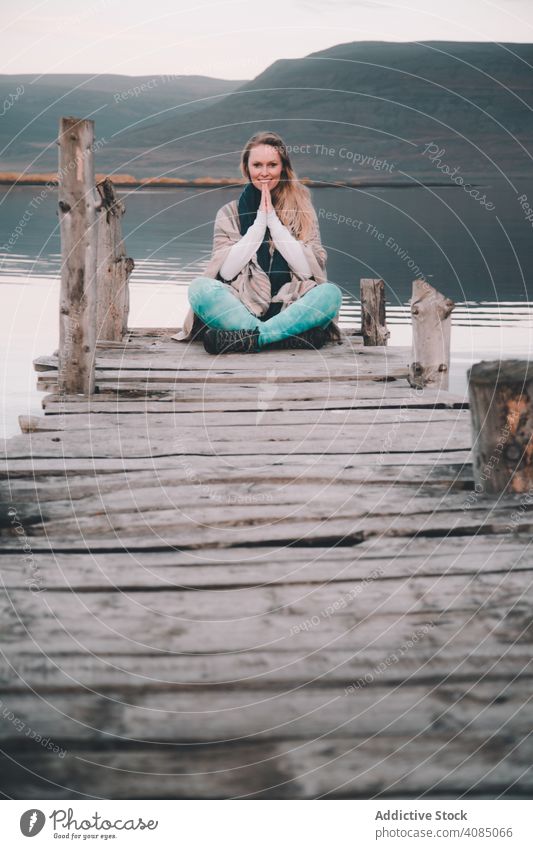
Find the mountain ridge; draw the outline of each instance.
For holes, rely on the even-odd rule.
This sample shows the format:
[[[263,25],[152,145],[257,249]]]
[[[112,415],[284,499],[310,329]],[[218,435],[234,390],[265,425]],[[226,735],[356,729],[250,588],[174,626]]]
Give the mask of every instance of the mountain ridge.
[[[102,112],[96,114],[96,136],[104,135],[107,143],[97,156],[97,169],[133,173],[136,177],[161,176],[195,179],[201,177],[238,178],[240,151],[249,137],[260,129],[276,130],[294,150],[293,163],[299,175],[310,179],[349,180],[369,176],[387,183],[402,180],[442,177],[438,164],[430,159],[430,150],[442,150],[441,162],[471,177],[530,173],[533,144],[533,45],[525,43],[459,42],[433,40],[425,42],[348,41],[298,58],[279,58],[250,81],[223,81],[201,76],[172,78],[186,80],[189,92],[208,91],[201,104],[172,103],[172,95],[156,115],[155,105],[160,107],[162,83],[138,97],[127,97],[122,106],[138,105],[133,115],[124,107],[117,118],[123,122],[108,135],[101,131]],[[24,138],[16,158],[2,161],[2,170],[16,170],[30,151],[37,151],[39,162],[32,170],[46,171],[54,167],[53,156],[38,150],[44,140]],[[386,166],[375,168],[375,162],[388,162]],[[49,121],[46,132],[54,137]]]

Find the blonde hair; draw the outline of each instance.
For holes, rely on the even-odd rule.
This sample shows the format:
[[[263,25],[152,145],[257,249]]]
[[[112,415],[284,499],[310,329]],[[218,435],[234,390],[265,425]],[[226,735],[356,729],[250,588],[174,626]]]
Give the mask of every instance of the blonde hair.
[[[280,156],[282,167],[280,180],[271,193],[272,203],[281,221],[292,233],[298,240],[305,241],[310,240],[316,229],[316,217],[309,190],[299,180],[291,164],[286,145],[281,137],[273,131],[263,131],[255,134],[248,140],[242,152],[240,166],[242,175],[251,182],[248,164],[251,150],[255,147],[263,144],[271,146],[277,150]]]

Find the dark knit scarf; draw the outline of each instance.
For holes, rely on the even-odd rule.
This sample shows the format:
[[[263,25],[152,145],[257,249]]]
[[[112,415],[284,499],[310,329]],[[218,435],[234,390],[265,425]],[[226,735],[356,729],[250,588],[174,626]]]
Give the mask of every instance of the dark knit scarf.
[[[291,272],[288,264],[280,252],[275,248],[272,258],[272,263],[269,273],[270,259],[269,244],[270,232],[268,226],[265,231],[264,239],[257,252],[257,257],[260,267],[268,274],[271,285],[271,295],[275,295],[283,284],[291,280]],[[261,200],[262,192],[249,181],[239,197],[238,204],[239,224],[241,235],[245,234],[250,226],[255,222],[256,216]]]

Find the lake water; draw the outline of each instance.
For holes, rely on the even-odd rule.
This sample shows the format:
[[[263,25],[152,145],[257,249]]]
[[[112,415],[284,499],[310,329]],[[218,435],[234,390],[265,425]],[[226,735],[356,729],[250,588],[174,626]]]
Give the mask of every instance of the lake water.
[[[466,391],[466,369],[477,360],[513,357],[528,358],[532,349],[533,251],[533,223],[526,220],[524,194],[533,207],[533,180],[521,180],[519,185],[504,179],[482,186],[482,193],[495,208],[491,211],[458,186],[398,188],[321,188],[312,190],[323,242],[328,254],[328,279],[340,286],[344,294],[340,324],[359,324],[359,281],[363,276],[385,280],[390,345],[411,345],[409,305],[412,279],[422,276],[457,303],[453,315],[450,390],[460,393]],[[18,433],[18,414],[39,414],[41,393],[36,392],[32,359],[57,348],[60,248],[56,191],[40,187],[0,187],[0,303],[0,350],[2,357],[2,408],[0,412],[0,437]],[[180,326],[187,309],[187,283],[202,272],[210,255],[214,220],[218,208],[241,193],[239,187],[199,189],[132,189],[118,192],[128,208],[122,225],[128,253],[136,263],[131,279],[130,326]]]

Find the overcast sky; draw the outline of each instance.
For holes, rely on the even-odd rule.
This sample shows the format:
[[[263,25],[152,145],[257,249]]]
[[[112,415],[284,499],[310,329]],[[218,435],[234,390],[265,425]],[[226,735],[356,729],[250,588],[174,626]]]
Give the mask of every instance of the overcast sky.
[[[533,0],[212,0],[83,0],[47,0],[18,2],[0,0],[2,39],[0,67],[2,73],[45,73],[201,74],[230,79],[251,79],[277,59],[299,57],[340,43],[361,40],[406,41],[441,40],[519,42],[533,42]]]

